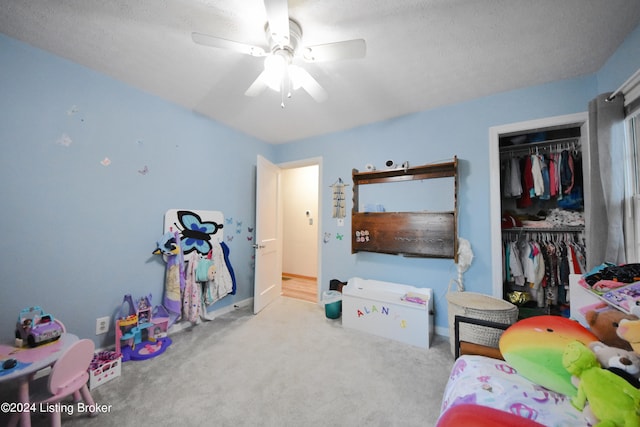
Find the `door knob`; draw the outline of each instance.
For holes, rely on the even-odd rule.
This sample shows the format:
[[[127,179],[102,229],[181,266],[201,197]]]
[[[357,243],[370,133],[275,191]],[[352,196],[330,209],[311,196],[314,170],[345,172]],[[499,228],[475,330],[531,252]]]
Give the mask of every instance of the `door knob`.
[[[255,249],[261,249],[266,247],[264,245],[254,244],[251,246]]]

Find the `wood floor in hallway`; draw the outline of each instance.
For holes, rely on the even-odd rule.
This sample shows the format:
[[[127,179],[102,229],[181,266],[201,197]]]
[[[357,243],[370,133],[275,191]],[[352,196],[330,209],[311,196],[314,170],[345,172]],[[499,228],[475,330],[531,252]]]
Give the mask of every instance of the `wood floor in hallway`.
[[[318,301],[317,294],[317,279],[308,277],[293,275],[294,274],[283,273],[282,278],[282,295],[315,303]]]

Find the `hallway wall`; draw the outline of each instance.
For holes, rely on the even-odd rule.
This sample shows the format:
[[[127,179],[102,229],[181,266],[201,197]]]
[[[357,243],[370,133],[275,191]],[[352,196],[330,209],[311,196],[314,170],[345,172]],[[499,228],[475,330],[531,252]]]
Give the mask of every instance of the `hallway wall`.
[[[283,236],[283,272],[308,277],[317,277],[318,271],[317,263],[318,257],[318,247],[317,243],[318,229],[318,175],[319,169],[317,165],[296,168],[283,169],[282,180],[284,225]]]

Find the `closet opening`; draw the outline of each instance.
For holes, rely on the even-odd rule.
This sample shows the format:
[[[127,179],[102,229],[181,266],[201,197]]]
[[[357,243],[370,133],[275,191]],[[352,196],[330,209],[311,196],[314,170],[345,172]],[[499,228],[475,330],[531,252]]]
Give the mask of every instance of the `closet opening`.
[[[569,274],[583,274],[587,266],[585,228],[589,218],[585,208],[585,184],[589,182],[585,168],[588,163],[586,113],[504,126],[490,129],[492,171],[491,181],[493,289],[494,295],[516,304],[521,318],[545,314],[570,316]]]

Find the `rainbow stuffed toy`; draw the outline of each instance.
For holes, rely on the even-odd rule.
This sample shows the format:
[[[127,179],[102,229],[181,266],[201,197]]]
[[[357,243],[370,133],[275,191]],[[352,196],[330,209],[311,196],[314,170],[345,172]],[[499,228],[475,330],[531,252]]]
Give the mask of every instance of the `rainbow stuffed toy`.
[[[502,335],[499,343],[499,347],[504,359],[524,377],[533,382],[554,391],[569,396],[576,395],[576,389],[571,380],[571,376],[564,367],[562,363],[562,356],[567,344],[573,341],[579,341],[585,344],[598,341],[597,337],[577,322],[559,316],[545,315],[521,320],[510,326]]]

